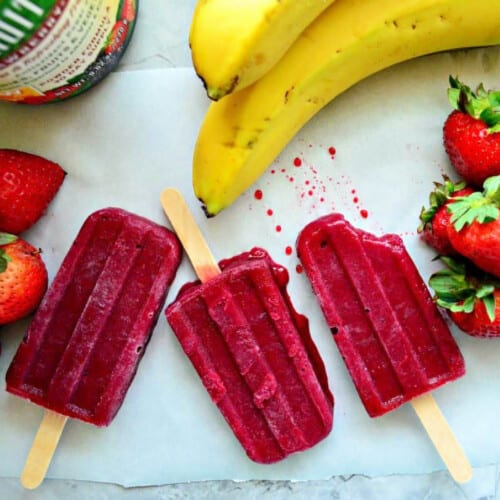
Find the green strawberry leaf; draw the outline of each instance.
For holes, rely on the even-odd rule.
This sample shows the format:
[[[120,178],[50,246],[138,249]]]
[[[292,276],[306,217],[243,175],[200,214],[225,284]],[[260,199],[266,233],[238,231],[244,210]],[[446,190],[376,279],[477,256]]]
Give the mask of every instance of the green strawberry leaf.
[[[464,227],[475,222],[482,224],[488,223],[497,220],[500,215],[499,205],[500,199],[497,201],[500,195],[500,175],[499,179],[491,178],[485,181],[485,189],[483,193],[475,192],[467,196],[453,198],[455,200],[447,206],[452,215],[450,220],[458,232]],[[487,184],[490,179],[492,179],[491,183]]]
[[[3,232],[0,232],[0,246],[3,246],[9,244],[13,242],[17,239],[17,236],[15,235]]]
[[[490,104],[493,107],[499,107],[500,105],[500,91],[490,91],[488,96]]]
[[[0,273],[4,272],[7,268],[8,262],[12,261],[11,260],[11,259],[6,253],[3,249],[0,249]]]
[[[4,246],[9,244],[15,241],[18,237],[10,233],[0,232],[0,246]],[[4,250],[0,247],[0,273],[4,272],[7,268],[8,263],[11,259]]]
[[[487,314],[491,322],[495,322],[495,298],[493,293],[492,293],[481,299],[484,303]]]
[[[477,300],[481,300],[484,304],[490,321],[495,321],[495,298],[494,294],[495,290],[500,288],[500,280],[497,280],[488,275],[470,267],[465,261],[460,260],[449,257],[441,257],[440,259],[447,266],[432,275],[429,280],[429,284],[435,293],[435,300],[438,305],[453,312],[473,313]]]
[[[449,75],[449,81],[450,87],[448,90],[448,99],[452,107],[457,110],[466,113],[475,118],[483,121],[488,127],[488,133],[495,133],[500,131],[497,126],[500,124],[500,91],[492,90],[486,90],[482,83],[477,87],[476,92],[472,91],[470,87],[464,84],[456,77]]]
[[[488,125],[488,127],[493,127],[499,124],[500,122],[500,114],[499,110],[495,107],[496,108],[487,108],[481,111],[478,117]]]
[[[423,231],[425,226],[432,221],[438,209],[446,203],[452,196],[456,192],[466,187],[466,183],[462,181],[455,183],[449,179],[446,175],[443,175],[444,183],[434,182],[435,188],[429,195],[429,208],[422,207],[420,214],[421,223],[418,229],[419,232]]]
[[[500,205],[500,175],[496,175],[498,176],[493,176],[486,179],[483,184],[484,194],[485,197],[497,204]]]

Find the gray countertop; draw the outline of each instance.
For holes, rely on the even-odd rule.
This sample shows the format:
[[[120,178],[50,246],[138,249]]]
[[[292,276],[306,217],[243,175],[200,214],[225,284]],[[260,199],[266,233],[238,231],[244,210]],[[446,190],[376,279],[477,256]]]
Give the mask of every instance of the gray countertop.
[[[48,480],[35,492],[24,491],[16,478],[0,478],[0,497],[6,499],[36,498],[40,499],[73,498],[97,499],[121,497],[138,499],[189,498],[251,499],[256,498],[300,498],[321,499],[325,498],[348,499],[368,498],[379,499],[405,499],[409,498],[444,499],[491,499],[500,498],[497,488],[500,478],[497,464],[474,469],[474,479],[466,485],[457,485],[446,472],[418,475],[395,475],[370,478],[362,475],[341,476],[322,481],[293,482],[285,481],[214,481],[133,488],[126,489],[118,485],[64,480]],[[191,62],[188,44],[188,35],[190,20],[195,0],[140,0],[139,20],[133,40],[117,71],[136,71],[190,66]],[[7,460],[4,452],[2,459]]]

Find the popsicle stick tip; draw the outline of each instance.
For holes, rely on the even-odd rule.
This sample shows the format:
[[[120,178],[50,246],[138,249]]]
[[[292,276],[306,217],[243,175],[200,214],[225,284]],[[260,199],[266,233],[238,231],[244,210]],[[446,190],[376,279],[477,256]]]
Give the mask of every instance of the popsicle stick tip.
[[[468,482],[472,479],[473,475],[473,470],[469,463],[469,468],[463,468],[462,470],[454,472],[455,473],[451,474],[454,480],[459,483],[463,484]]]
[[[183,198],[182,195],[178,189],[174,188],[165,188],[162,192],[160,197],[162,202],[162,204],[171,202],[172,201],[177,201]]]
[[[197,274],[201,281],[207,281],[221,272],[218,265],[200,231],[181,193],[173,188],[167,188],[161,192],[160,200],[163,208],[187,254]]]
[[[27,489],[36,489],[43,481],[60,438],[67,420],[66,416],[47,410],[46,410],[34,440],[26,461],[20,480],[23,487]]]
[[[437,451],[441,457],[453,479],[459,483],[464,483],[468,481],[472,478],[473,472],[471,465],[468,459],[431,393],[427,393],[410,401],[423,426],[427,432]]]

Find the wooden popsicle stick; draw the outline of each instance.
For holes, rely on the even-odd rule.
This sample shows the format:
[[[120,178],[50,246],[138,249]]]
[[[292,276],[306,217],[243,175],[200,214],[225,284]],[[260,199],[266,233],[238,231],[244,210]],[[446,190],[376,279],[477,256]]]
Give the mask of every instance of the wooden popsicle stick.
[[[35,437],[30,451],[26,460],[24,468],[21,477],[21,482],[24,487],[28,489],[34,489],[38,487],[44,479],[54,453],[56,449],[68,417],[49,410],[46,410]]]
[[[440,409],[431,393],[427,393],[410,401],[416,413],[447,468],[454,480],[460,483],[464,483],[470,480],[472,476],[472,468],[461,446],[454,435]]]
[[[164,210],[180,240],[186,252],[199,279],[204,282],[221,273],[218,265],[202,235],[182,195],[178,190],[171,188],[166,188],[161,195],[161,203]]]

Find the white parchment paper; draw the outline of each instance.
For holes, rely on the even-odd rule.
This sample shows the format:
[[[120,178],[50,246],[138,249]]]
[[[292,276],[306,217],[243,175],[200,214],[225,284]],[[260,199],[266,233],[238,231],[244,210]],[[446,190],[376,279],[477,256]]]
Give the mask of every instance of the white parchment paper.
[[[24,237],[42,249],[51,279],[87,214],[106,206],[119,206],[168,225],[158,200],[162,187],[175,186],[184,193],[216,257],[223,258],[259,245],[291,270],[289,291],[297,309],[309,315],[312,334],[324,358],[335,399],[334,429],[328,438],[314,448],[269,467],[249,461],[214,405],[212,404],[162,315],[120,412],[108,428],[100,429],[75,421],[68,422],[47,476],[108,482],[132,486],[212,479],[321,479],[340,474],[422,473],[444,468],[411,408],[407,405],[383,417],[370,420],[360,402],[303,273],[296,272],[297,260],[294,245],[298,232],[309,221],[332,210],[342,211],[354,224],[376,233],[395,232],[402,235],[425,280],[434,268],[433,253],[420,242],[416,233],[419,212],[435,182],[445,171],[452,175],[442,146],[441,127],[449,111],[446,95],[448,73],[456,74],[472,84],[483,80],[487,87],[500,87],[500,50],[495,48],[437,55],[406,63],[378,74],[342,95],[305,126],[260,180],[231,207],[213,219],[206,220],[191,190],[191,155],[197,132],[208,103],[197,77],[188,69],[131,72],[112,75],[96,89],[73,101],[42,107],[25,107],[0,104],[0,147],[18,148],[54,159],[68,171],[66,181],[45,216]],[[475,467],[500,461],[498,382],[500,378],[500,341],[475,339],[453,329],[464,355],[468,371],[465,377],[436,391],[435,397]],[[44,410],[0,390],[0,476],[18,477]],[[2,378],[30,320],[26,320],[1,329],[0,374]],[[181,284],[196,277],[185,258],[166,302],[173,300]],[[253,196],[256,189],[262,190],[262,200]]]

